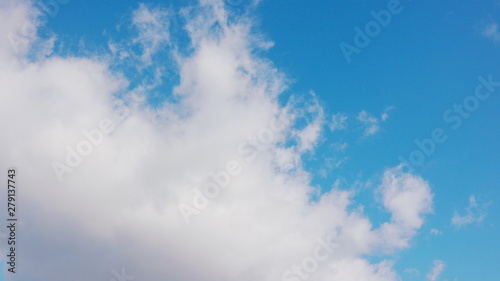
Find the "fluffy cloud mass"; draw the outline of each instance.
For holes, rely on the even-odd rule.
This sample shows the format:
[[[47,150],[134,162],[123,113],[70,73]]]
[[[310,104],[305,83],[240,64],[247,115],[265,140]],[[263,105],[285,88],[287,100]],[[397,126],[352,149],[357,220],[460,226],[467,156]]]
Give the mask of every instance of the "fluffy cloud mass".
[[[156,52],[167,49],[179,81],[159,104],[148,104],[146,93],[131,90],[131,81],[114,67],[114,60],[91,57],[45,56],[50,40],[31,36],[17,52],[8,38],[0,37],[0,127],[5,128],[0,140],[0,167],[16,166],[19,170],[20,208],[19,250],[20,266],[15,280],[111,280],[124,270],[139,280],[343,280],[399,280],[391,259],[371,264],[368,256],[404,249],[423,223],[424,215],[431,211],[432,197],[428,183],[418,176],[404,173],[398,168],[386,170],[377,191],[382,204],[391,215],[391,220],[375,228],[361,208],[353,208],[355,198],[353,193],[336,188],[321,194],[318,199],[312,199],[319,191],[310,184],[311,176],[302,166],[301,156],[314,149],[325,125],[323,110],[315,101],[280,103],[278,99],[288,85],[287,79],[266,59],[256,54],[272,45],[255,32],[251,18],[229,16],[222,1],[201,0],[198,4],[179,11],[186,21],[185,30],[190,41],[189,52],[172,45],[168,10],[140,5],[131,17],[139,35],[132,40],[141,47],[139,57],[143,65],[153,64]],[[0,5],[1,33],[23,35],[23,25],[37,27],[37,10],[27,3],[4,1]],[[370,123],[370,119],[366,114],[357,118]],[[27,53],[39,54],[28,58]]]

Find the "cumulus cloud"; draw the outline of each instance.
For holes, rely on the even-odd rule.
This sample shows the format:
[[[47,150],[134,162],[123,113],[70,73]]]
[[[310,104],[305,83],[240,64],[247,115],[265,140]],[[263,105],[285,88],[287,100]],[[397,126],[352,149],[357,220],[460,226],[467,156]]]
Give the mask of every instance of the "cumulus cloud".
[[[390,241],[386,248],[390,250],[390,246],[397,248],[403,248],[408,246],[409,239],[415,235],[415,231],[421,227],[424,221],[422,215],[432,212],[432,196],[429,185],[422,178],[400,172],[401,166],[395,168],[387,170],[384,174],[381,185],[377,189],[380,194],[383,204],[391,213],[391,222],[384,223],[379,230],[386,241]]]
[[[458,228],[462,227],[469,224],[478,223],[482,222],[486,216],[486,207],[490,204],[484,204],[480,205],[478,204],[475,196],[471,195],[469,198],[469,205],[465,209],[465,214],[461,215],[455,211],[454,215],[451,220],[452,225],[456,226]]]
[[[391,220],[376,229],[360,208],[354,208],[354,193],[336,187],[312,200],[318,190],[310,184],[311,174],[302,167],[301,156],[315,148],[324,125],[324,111],[317,102],[281,104],[277,99],[288,85],[285,77],[265,58],[256,55],[256,50],[267,44],[252,31],[252,21],[246,18],[230,21],[222,1],[203,0],[196,4],[181,11],[186,20],[185,30],[192,52],[175,53],[175,68],[180,81],[173,91],[162,93],[168,98],[153,107],[129,91],[129,79],[108,62],[92,57],[40,57],[32,62],[13,50],[10,41],[0,38],[0,127],[10,129],[0,139],[0,167],[18,166],[21,193],[19,236],[22,267],[16,275],[19,280],[110,280],[124,273],[142,280],[282,280],[290,268],[296,268],[289,277],[309,274],[309,280],[370,280],[391,281],[399,278],[390,259],[374,263],[369,262],[369,255],[406,248],[430,211],[432,198],[428,183],[418,176],[403,173],[399,168],[387,169],[378,190],[382,204],[391,215]],[[36,9],[23,2],[5,0],[0,6],[4,32],[20,30]],[[144,5],[131,14],[135,23],[166,29],[164,14]],[[145,62],[159,48],[165,48],[170,39],[168,33],[146,34],[139,38],[144,45]],[[320,264],[315,253],[320,238],[339,245]],[[189,214],[189,224],[179,206],[188,206],[197,212]],[[318,266],[312,269],[314,258]]]
[[[493,23],[486,25],[483,30],[482,33],[483,36],[491,40],[495,43],[500,43],[500,29],[499,31],[498,26],[496,23]]]
[[[439,260],[434,260],[434,265],[430,273],[426,276],[429,281],[434,281],[438,280],[439,277],[445,267],[445,263],[443,261]]]

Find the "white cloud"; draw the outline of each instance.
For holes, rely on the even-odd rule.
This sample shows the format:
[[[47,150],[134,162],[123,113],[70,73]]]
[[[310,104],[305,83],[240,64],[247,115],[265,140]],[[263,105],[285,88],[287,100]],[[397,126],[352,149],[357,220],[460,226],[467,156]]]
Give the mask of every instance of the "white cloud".
[[[363,110],[358,114],[357,119],[357,120],[361,122],[364,127],[364,132],[363,134],[366,138],[366,136],[370,136],[375,134],[379,131],[380,127],[378,119],[372,116],[365,111]]]
[[[419,270],[418,270],[414,268],[406,268],[404,271],[404,273],[406,273],[412,276],[418,276],[420,274]]]
[[[332,114],[332,119],[329,125],[329,127],[332,132],[337,131],[344,130],[347,128],[348,124],[347,125],[348,116],[344,113],[338,113],[333,115]]]
[[[395,108],[394,106],[390,106],[386,108],[381,115],[381,119],[382,121],[386,121],[389,117],[389,113],[388,115],[389,111],[390,111]]]
[[[341,166],[347,161],[350,159],[347,157],[336,158],[334,157],[328,157],[326,158],[325,158],[321,168],[320,167],[319,173],[322,177],[326,178],[331,171],[335,169],[337,169]]]
[[[335,149],[335,151],[341,153],[341,152],[345,152],[348,146],[349,146],[348,143],[344,142],[336,142],[331,144],[331,147]]]
[[[321,134],[323,126],[322,116],[315,119],[313,123],[308,124],[305,128],[301,130],[296,133],[300,144],[299,151],[302,152],[308,151],[313,149],[317,143]]]
[[[482,32],[482,35],[496,43],[500,43],[500,29],[499,31],[498,26],[496,23],[493,23],[486,25]]]
[[[445,267],[445,263],[443,261],[439,260],[434,260],[434,265],[431,271],[427,276],[427,279],[430,281],[434,281],[438,280],[439,277]]]
[[[293,134],[299,144],[298,151],[300,153],[313,150],[318,143],[322,132],[325,121],[325,117],[324,110],[314,92],[311,92],[309,101],[302,101],[302,99],[292,99],[290,106],[296,107],[292,112],[296,118],[305,120],[307,124],[300,129],[294,129]]]
[[[388,106],[383,112],[380,117],[380,119],[377,118],[373,116],[364,110],[359,113],[356,118],[359,122],[361,122],[364,127],[364,131],[363,133],[364,137],[368,137],[369,136],[374,135],[379,132],[380,128],[380,125],[381,121],[384,122],[389,118],[389,111],[390,111],[396,107],[392,106]]]
[[[145,66],[152,64],[152,58],[161,48],[165,48],[166,45],[170,43],[170,33],[169,29],[170,25],[170,13],[168,10],[161,8],[151,8],[140,2],[138,9],[133,12],[132,21],[133,26],[137,29],[137,37],[133,39],[134,42],[140,44],[142,47],[142,54],[141,58]]]
[[[390,241],[390,244],[386,245],[386,249],[407,247],[409,239],[414,236],[416,230],[422,226],[423,222],[423,215],[432,212],[432,196],[428,183],[421,178],[408,174],[404,174],[400,172],[401,166],[396,168],[388,170],[384,173],[382,183],[377,190],[381,195],[383,204],[391,213],[391,222],[384,223],[380,229],[381,234],[387,242]]]
[[[443,232],[437,229],[433,228],[430,230],[430,234],[437,235],[441,235],[442,233]]]
[[[478,205],[475,196],[471,195],[469,198],[469,206],[465,210],[466,215],[461,215],[455,211],[454,215],[451,220],[451,223],[455,226],[459,228],[466,225],[475,223],[479,223],[483,221],[486,216],[486,208],[489,204],[487,203],[482,205]]]
[[[0,41],[0,127],[10,129],[0,137],[0,167],[16,166],[19,170],[22,220],[19,231],[19,255],[22,268],[16,275],[21,280],[110,280],[122,269],[139,280],[281,280],[284,272],[296,263],[304,261],[317,246],[317,238],[330,235],[340,246],[307,280],[367,280],[388,281],[399,280],[391,260],[369,263],[369,255],[405,248],[422,224],[425,214],[429,212],[432,198],[428,184],[420,177],[402,173],[398,168],[386,170],[379,189],[383,205],[391,214],[391,220],[376,230],[361,209],[354,208],[353,192],[333,189],[312,202],[311,195],[319,191],[310,185],[311,175],[302,168],[301,156],[315,147],[324,125],[322,109],[317,103],[280,105],[277,99],[287,86],[286,79],[264,58],[256,56],[255,48],[265,45],[250,33],[252,21],[248,19],[229,22],[221,1],[203,0],[200,5],[184,11],[193,50],[189,55],[177,55],[179,82],[172,93],[163,93],[178,99],[151,107],[133,98],[136,93],[127,92],[128,81],[121,73],[111,71],[112,66],[94,57],[43,57],[31,62],[12,51],[9,41]],[[220,175],[230,161],[237,161],[243,170],[214,198],[186,225],[178,208],[181,203],[193,205],[194,189],[212,182],[210,172]],[[0,7],[3,22],[2,31],[18,30],[34,9],[10,0]],[[84,151],[81,143],[87,143],[87,154],[59,182],[52,166],[54,160],[67,165],[68,149]],[[237,149],[242,142],[285,120],[261,151],[250,145],[242,155]],[[142,22],[157,18],[142,5],[133,15]],[[100,137],[97,128],[108,117],[115,128]],[[86,141],[85,129],[101,140],[94,145]],[[294,125],[297,120],[306,122],[300,131]],[[118,92],[128,103],[119,107]],[[310,117],[301,116],[304,105]],[[156,43],[145,39],[153,50]],[[256,156],[249,160],[246,151]]]
[[[15,1],[2,1],[0,4],[0,17],[2,20],[2,24],[0,27],[0,49],[0,60],[3,61],[22,58],[28,54],[32,48],[36,47],[35,43],[40,40],[37,30],[40,24],[39,18],[41,14],[37,9],[31,9],[26,5],[17,5]]]

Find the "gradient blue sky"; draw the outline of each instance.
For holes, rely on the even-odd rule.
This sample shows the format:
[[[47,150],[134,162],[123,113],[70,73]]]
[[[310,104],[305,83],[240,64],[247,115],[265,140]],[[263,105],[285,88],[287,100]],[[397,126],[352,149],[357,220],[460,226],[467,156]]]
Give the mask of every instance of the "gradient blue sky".
[[[387,9],[388,1],[326,1],[264,0],[255,8],[247,10],[247,0],[240,0],[226,7],[236,15],[247,12],[256,23],[255,31],[274,43],[273,47],[259,55],[266,57],[293,82],[281,98],[284,102],[292,95],[303,95],[306,99],[314,95],[324,108],[330,127],[334,115],[346,117],[345,128],[326,129],[314,152],[303,156],[306,169],[313,175],[312,184],[328,192],[336,181],[355,191],[358,204],[364,206],[365,212],[375,225],[390,217],[382,211],[379,202],[373,199],[373,186],[386,168],[398,166],[401,156],[407,159],[418,147],[414,141],[432,138],[433,130],[441,128],[448,137],[444,143],[438,144],[422,165],[415,165],[414,172],[429,182],[434,196],[434,211],[411,242],[412,247],[397,253],[394,267],[404,280],[426,280],[437,259],[446,265],[437,280],[497,280],[500,275],[499,204],[500,170],[500,86],[486,99],[480,101],[477,109],[455,130],[442,116],[456,104],[463,104],[465,98],[474,95],[479,76],[500,82],[500,4],[499,0],[479,1],[459,1],[401,0],[402,11],[392,17],[388,25],[348,62],[339,46],[343,41],[354,46],[355,26],[363,29],[373,18],[369,11]],[[57,11],[38,32],[47,35],[57,34],[54,55],[83,54],[82,50],[92,50],[98,53],[106,49],[110,38],[116,42],[130,38],[129,16],[138,6],[138,2],[129,0],[87,1],[71,0]],[[150,5],[175,10],[192,1],[144,1]],[[176,85],[178,76],[163,77],[166,82],[162,89],[169,90]],[[158,94],[148,100],[154,105],[171,96]],[[133,81],[133,75],[124,65],[122,70]],[[172,25],[183,24],[179,16],[172,15],[176,20]],[[466,222],[460,224],[451,222],[454,216]],[[368,258],[375,262],[385,255]],[[365,130],[374,125],[370,134]],[[177,38],[182,45],[182,34]],[[345,143],[345,149],[338,148]]]

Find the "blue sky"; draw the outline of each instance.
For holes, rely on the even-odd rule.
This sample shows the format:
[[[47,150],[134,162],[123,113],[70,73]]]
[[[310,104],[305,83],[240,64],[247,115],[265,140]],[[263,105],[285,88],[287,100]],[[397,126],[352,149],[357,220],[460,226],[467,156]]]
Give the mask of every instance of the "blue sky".
[[[146,205],[119,214],[102,207],[117,222],[126,215],[141,217],[148,204],[169,211],[171,194],[155,185],[166,186],[177,195],[183,192],[173,188],[188,178],[191,185],[203,182],[202,170],[219,169],[236,149],[226,148],[257,132],[267,121],[259,120],[280,112],[293,123],[283,132],[276,132],[271,146],[259,153],[248,169],[257,175],[275,169],[266,185],[284,177],[291,194],[305,190],[309,201],[296,214],[314,213],[313,202],[321,202],[336,190],[348,192],[350,200],[346,212],[358,212],[372,224],[373,232],[365,232],[369,238],[387,223],[402,223],[404,246],[377,241],[369,250],[353,247],[345,251],[351,253],[333,260],[332,264],[346,270],[345,280],[359,280],[343,262],[354,257],[385,268],[383,261],[390,261],[392,275],[374,271],[373,280],[496,280],[500,274],[499,211],[500,123],[500,4],[498,0],[467,2],[442,2],[413,0],[366,2],[350,0],[305,2],[296,0],[170,1],[60,1],[44,23],[37,26],[37,38],[29,41],[32,46],[14,55],[7,47],[0,50],[17,61],[4,67],[41,84],[26,95],[26,102],[41,94],[53,99],[44,89],[62,89],[64,73],[58,68],[45,74],[44,68],[58,61],[101,78],[76,87],[123,100],[132,108],[134,94],[146,99],[110,136],[66,182],[68,201],[82,196],[90,201],[92,196],[78,189],[94,170],[112,169],[108,174],[155,186],[140,192],[132,188],[126,192],[110,188],[110,197],[96,203],[128,210],[132,194]],[[46,132],[33,131],[32,136],[43,139],[56,131],[61,140],[52,144],[20,145],[8,138],[2,143],[30,151],[48,150],[47,155],[34,159],[9,153],[1,166],[15,165],[30,171],[34,166],[64,158],[66,144],[75,145],[79,139],[75,132],[94,126],[106,114],[114,114],[100,95],[81,102],[75,89],[75,104],[84,103],[81,116],[62,109],[64,122],[48,117]],[[110,260],[124,251],[117,246],[138,234],[130,227],[120,223],[101,235],[87,229],[101,225],[78,215],[82,211],[74,207],[63,219],[75,218],[75,229],[84,229],[81,239],[107,247]],[[382,180],[394,174],[416,184],[399,190],[415,192],[418,219],[402,222],[397,217],[414,212],[405,209],[405,203],[387,203],[391,184]],[[46,238],[52,233],[36,224],[38,213],[53,214],[70,207],[58,203],[52,207],[36,199],[36,190],[23,205],[34,204],[26,212],[25,241],[41,230]],[[183,281],[196,276],[183,270],[187,257],[171,254],[165,260],[181,269],[170,275],[141,266],[134,268],[134,257],[117,259],[140,279],[179,276]],[[226,271],[244,278],[272,278],[262,272],[281,272],[287,268],[243,262]],[[297,232],[319,236],[321,227],[351,229],[344,222],[328,225],[329,216],[317,214],[318,224],[303,218],[304,229],[294,228]],[[226,83],[233,91],[248,92],[240,109],[226,109],[218,104],[241,97],[228,94],[221,99],[213,93],[226,91]],[[150,136],[146,143],[160,158],[126,153],[141,141],[133,141],[136,135]],[[47,194],[56,194],[53,173],[49,163],[38,177]],[[304,250],[284,251],[262,258],[266,261],[296,255],[290,262],[302,260]],[[77,249],[67,263],[82,261],[94,254],[92,249]],[[202,256],[192,263],[204,274],[222,278],[206,268],[217,264],[204,263]],[[4,84],[5,100],[29,91]],[[238,200],[224,197],[222,207],[213,217],[232,210]],[[78,65],[80,59],[102,64],[114,77],[100,73],[100,67]],[[59,110],[72,103],[73,95],[52,100]],[[201,214],[198,226],[191,226],[195,234],[213,221]],[[365,47],[356,46],[358,28],[369,38]],[[135,165],[111,169],[103,164],[124,161]],[[390,15],[384,26],[375,22],[374,13]],[[69,264],[63,276],[73,276],[79,272],[77,265]],[[311,280],[326,280],[328,274],[321,267]],[[117,186],[126,182],[103,180],[99,187]],[[159,167],[179,168],[169,179]],[[396,170],[402,159],[414,164],[408,175],[408,167]],[[371,25],[380,28],[373,37],[366,35],[366,27]],[[342,48],[346,43],[359,51],[346,56]],[[43,247],[27,245],[27,254],[48,249]],[[28,10],[38,11],[43,3],[27,4]],[[272,164],[289,159],[293,168]],[[220,161],[202,160],[215,158],[207,150],[220,153]],[[255,178],[250,176],[243,184],[235,179],[235,185],[245,186]],[[183,230],[182,234],[197,240],[200,236]],[[37,269],[35,255],[26,268]],[[170,252],[169,243],[161,244],[154,235],[153,240]],[[275,201],[275,212],[288,203]],[[257,211],[251,218],[258,222],[264,220]],[[25,272],[23,280],[39,280]],[[243,191],[236,198],[254,198]],[[180,157],[199,150],[197,157]],[[0,280],[17,280],[4,273]],[[297,238],[292,246],[308,244]],[[143,170],[140,163],[151,163],[151,167]],[[230,67],[235,67],[235,76],[228,75]],[[27,65],[40,71],[32,75]],[[6,18],[5,22],[15,26],[15,20]],[[41,276],[49,277],[56,273],[43,272]],[[198,113],[191,123],[182,123]],[[261,229],[273,229],[269,224],[263,224]],[[423,163],[418,160],[415,155],[425,156]],[[426,143],[427,151],[416,143]],[[61,244],[74,245],[63,238]],[[243,117],[240,126],[232,124]],[[261,204],[249,203],[250,209]],[[40,76],[50,81],[42,84]],[[189,150],[180,143],[192,145]],[[489,89],[485,81],[493,81]],[[56,264],[57,257],[47,264]],[[52,222],[55,231],[60,226]],[[134,249],[137,256],[144,254]]]

